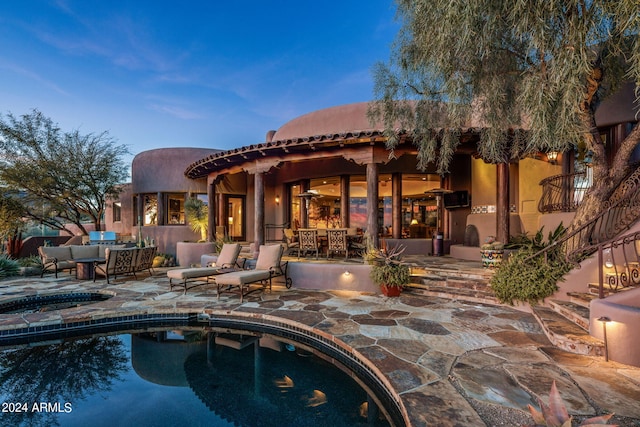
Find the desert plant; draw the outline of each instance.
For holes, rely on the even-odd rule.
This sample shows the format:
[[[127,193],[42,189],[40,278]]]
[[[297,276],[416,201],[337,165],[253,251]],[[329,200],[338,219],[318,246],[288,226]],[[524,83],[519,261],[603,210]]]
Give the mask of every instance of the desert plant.
[[[549,404],[547,405],[539,399],[538,402],[542,411],[542,413],[532,406],[528,405],[529,410],[533,418],[535,423],[532,427],[546,426],[549,427],[572,427],[572,417],[570,416],[558,391],[555,381],[553,381],[549,397]],[[608,414],[587,419],[582,422],[579,426],[590,427],[594,427],[606,425],[613,414]]]
[[[200,233],[201,237],[201,242],[207,241],[208,221],[208,207],[202,200],[192,197],[185,200],[185,214],[188,222],[194,232]]]
[[[42,261],[40,257],[36,255],[32,255],[30,256],[17,259],[17,261],[20,267],[42,267]]]
[[[504,249],[504,245],[501,241],[496,241],[494,236],[488,236],[484,243],[481,247],[481,250],[502,250]]]
[[[19,274],[19,265],[17,261],[12,259],[6,254],[0,254],[0,278],[3,278],[11,276],[15,276]]]
[[[373,282],[379,286],[394,287],[398,287],[402,288],[410,283],[410,270],[408,265],[402,262],[401,257],[405,250],[403,246],[397,246],[385,251],[376,251],[370,253],[370,263],[372,266],[370,276]]]
[[[514,300],[535,304],[554,294],[558,290],[557,282],[563,280],[564,275],[573,267],[565,258],[561,247],[554,244],[564,235],[565,229],[561,224],[554,231],[549,233],[547,241],[544,241],[542,228],[529,240],[521,239],[521,247],[510,255],[508,259],[504,262],[491,279],[491,287],[495,294],[502,303],[514,304]],[[551,245],[555,246],[544,255],[535,255],[542,249]]]
[[[215,249],[216,253],[220,253],[220,252],[222,248],[225,243],[233,243],[233,239],[231,238],[225,233],[224,235],[218,234],[216,236],[215,245]]]

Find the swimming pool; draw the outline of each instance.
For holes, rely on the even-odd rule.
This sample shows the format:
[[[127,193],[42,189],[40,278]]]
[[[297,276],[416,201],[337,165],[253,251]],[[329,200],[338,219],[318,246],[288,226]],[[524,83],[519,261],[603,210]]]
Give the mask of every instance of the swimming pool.
[[[390,424],[375,411],[375,403],[351,376],[301,346],[268,334],[226,332],[204,328],[186,328],[169,330],[149,330],[135,334],[101,335],[43,343],[32,343],[4,349],[0,353],[0,394],[3,425],[118,426],[175,426],[319,426],[386,426]]]

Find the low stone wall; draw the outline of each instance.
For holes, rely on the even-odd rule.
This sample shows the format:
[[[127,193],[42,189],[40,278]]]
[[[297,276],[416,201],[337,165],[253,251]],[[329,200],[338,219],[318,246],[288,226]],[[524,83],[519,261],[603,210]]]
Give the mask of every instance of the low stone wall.
[[[305,289],[332,290],[342,290],[380,293],[379,287],[373,283],[370,277],[369,277],[371,266],[366,264],[351,264],[347,263],[335,264],[295,262],[290,261],[288,265],[288,276],[292,278],[294,288]]]
[[[604,328],[606,327],[608,350],[610,360],[633,366],[640,367],[640,287],[615,294],[603,299],[594,299],[590,305],[590,335],[600,339],[604,339]],[[611,320],[605,323],[596,319],[606,317]]]

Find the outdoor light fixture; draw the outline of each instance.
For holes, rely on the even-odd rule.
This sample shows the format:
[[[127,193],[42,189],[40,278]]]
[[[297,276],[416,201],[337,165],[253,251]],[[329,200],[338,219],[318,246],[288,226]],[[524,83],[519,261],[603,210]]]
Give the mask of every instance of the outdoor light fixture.
[[[275,197],[275,201],[276,205],[279,205],[280,201],[280,199],[279,195],[276,195]]]
[[[614,265],[612,260],[610,259],[612,258],[607,258],[607,259],[604,264],[605,266],[605,267],[609,268],[613,268]]]
[[[410,225],[417,225],[418,223],[417,219],[412,219]]]
[[[350,276],[351,273],[347,270],[345,270],[344,274],[343,272],[344,276],[348,276],[346,277]]]
[[[556,151],[551,151],[546,153],[547,157],[549,163],[554,164],[558,163],[557,162],[558,157],[559,153]]]
[[[597,321],[602,322],[603,326],[603,336],[604,346],[605,358],[605,362],[609,362],[608,351],[607,330],[607,323],[611,321],[610,317],[602,316],[597,319]]]

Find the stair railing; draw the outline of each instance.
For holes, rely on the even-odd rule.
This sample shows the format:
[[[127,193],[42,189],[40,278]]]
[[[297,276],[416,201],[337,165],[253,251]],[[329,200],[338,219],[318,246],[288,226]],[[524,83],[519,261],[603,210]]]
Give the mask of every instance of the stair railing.
[[[550,250],[558,246],[562,245],[567,256],[567,260],[576,264],[597,251],[599,246],[606,244],[613,240],[622,232],[629,229],[640,217],[640,168],[636,168],[614,192],[610,198],[604,205],[601,211],[586,223],[576,228],[565,236],[529,257],[530,259],[544,254],[545,260]]]
[[[598,294],[599,298],[605,298],[605,293],[604,285],[607,284],[610,291],[616,292],[624,288],[640,285],[640,232],[633,232],[605,243],[597,245],[599,272],[599,283]]]
[[[538,209],[541,213],[564,212],[574,212],[580,204],[586,192],[592,183],[591,178],[591,170],[587,167],[587,171],[569,174],[552,176],[544,179],[540,182],[542,189],[542,194],[538,205]]]

